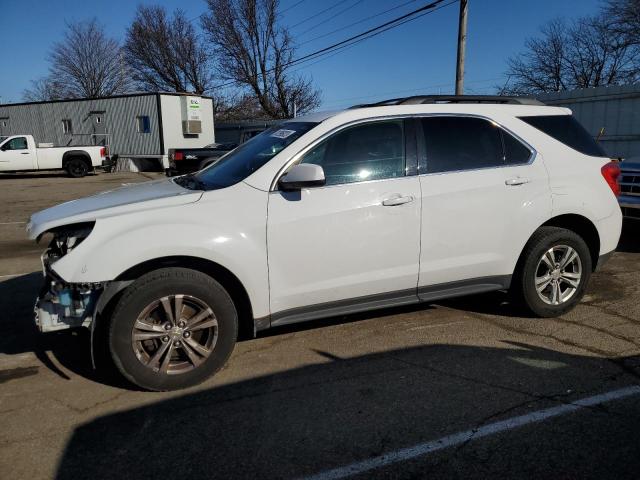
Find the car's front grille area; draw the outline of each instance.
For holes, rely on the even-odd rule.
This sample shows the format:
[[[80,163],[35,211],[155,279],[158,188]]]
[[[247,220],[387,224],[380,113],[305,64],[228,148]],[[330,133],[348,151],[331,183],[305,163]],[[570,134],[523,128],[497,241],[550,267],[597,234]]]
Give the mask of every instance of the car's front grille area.
[[[620,181],[619,180],[622,195],[640,196],[640,170],[626,170],[623,168],[621,172]]]

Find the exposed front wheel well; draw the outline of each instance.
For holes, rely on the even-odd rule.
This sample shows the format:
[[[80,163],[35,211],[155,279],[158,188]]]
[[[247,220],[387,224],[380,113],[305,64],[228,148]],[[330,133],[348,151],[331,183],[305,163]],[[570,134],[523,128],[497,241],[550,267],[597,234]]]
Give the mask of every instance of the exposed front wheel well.
[[[252,309],[248,293],[238,278],[230,271],[224,267],[212,261],[196,257],[182,256],[173,256],[150,260],[137,265],[120,274],[115,281],[127,281],[134,280],[151,271],[169,267],[178,267],[192,269],[203,273],[213,278],[222,285],[231,297],[238,313],[239,324],[238,339],[254,338],[254,322]]]

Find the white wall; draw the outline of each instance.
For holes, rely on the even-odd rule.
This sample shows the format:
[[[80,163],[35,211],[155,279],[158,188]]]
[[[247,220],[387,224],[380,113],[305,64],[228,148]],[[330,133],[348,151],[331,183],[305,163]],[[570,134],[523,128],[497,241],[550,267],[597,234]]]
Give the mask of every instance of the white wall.
[[[200,104],[202,133],[185,137],[182,130],[182,121],[185,120],[183,110],[182,97],[177,95],[161,95],[162,126],[165,151],[163,162],[164,167],[168,169],[168,150],[172,148],[196,148],[203,147],[215,141],[214,133],[213,110],[212,100],[209,98],[201,98]]]

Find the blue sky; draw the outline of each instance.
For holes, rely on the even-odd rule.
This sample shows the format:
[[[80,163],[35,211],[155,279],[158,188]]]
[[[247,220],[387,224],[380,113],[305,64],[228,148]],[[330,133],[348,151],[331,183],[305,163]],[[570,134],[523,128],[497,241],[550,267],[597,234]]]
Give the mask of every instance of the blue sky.
[[[452,93],[454,82],[458,7],[457,3],[399,27],[316,63],[311,62],[298,73],[311,77],[322,92],[323,108],[331,109],[374,100],[420,93]],[[121,0],[0,0],[0,29],[3,39],[3,61],[0,67],[0,94],[2,102],[20,101],[31,80],[47,74],[47,59],[53,42],[61,39],[67,21],[96,17],[104,24],[110,35],[122,39],[138,3],[159,3],[171,10],[182,7],[192,19],[205,11],[205,2],[201,0],[172,0],[152,2]],[[505,82],[506,59],[522,50],[525,39],[535,34],[543,23],[555,17],[571,18],[597,12],[601,0],[469,0],[469,14],[465,87],[466,93],[492,93],[494,86]],[[402,8],[309,43],[313,38],[406,2],[408,0],[343,0],[341,4],[321,15],[294,27],[298,23],[335,4],[338,0],[307,0],[292,8],[300,0],[281,0],[281,9],[285,10],[283,23],[292,27],[291,31],[300,45],[298,52],[300,56],[336,42],[426,4],[429,0],[417,0]],[[344,10],[337,18],[328,18]]]

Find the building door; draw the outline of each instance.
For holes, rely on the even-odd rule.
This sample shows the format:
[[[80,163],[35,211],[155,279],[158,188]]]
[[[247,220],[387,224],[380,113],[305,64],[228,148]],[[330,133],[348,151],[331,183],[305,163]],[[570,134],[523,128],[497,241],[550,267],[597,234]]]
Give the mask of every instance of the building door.
[[[0,136],[7,136],[11,135],[10,128],[10,122],[9,117],[0,117]]]
[[[106,123],[106,116],[105,111],[94,111],[90,113],[91,122],[92,139],[92,143],[95,145],[109,146]]]

